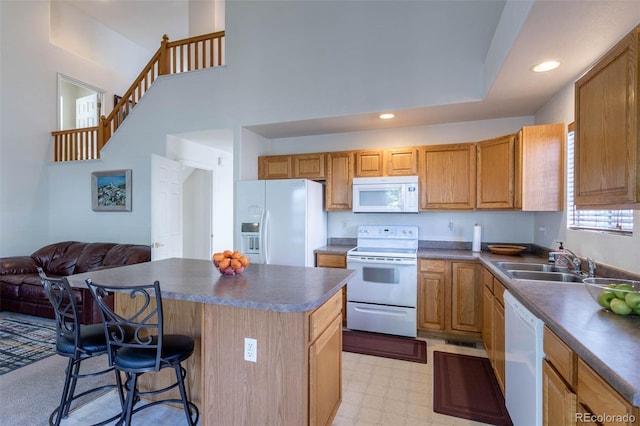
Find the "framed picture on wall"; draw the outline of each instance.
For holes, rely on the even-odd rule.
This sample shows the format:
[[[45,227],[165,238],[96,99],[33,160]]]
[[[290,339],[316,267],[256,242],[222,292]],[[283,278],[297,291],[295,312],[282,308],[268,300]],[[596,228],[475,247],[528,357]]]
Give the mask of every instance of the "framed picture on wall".
[[[91,179],[92,205],[92,210],[97,211],[131,211],[131,183],[132,169],[125,169],[123,170],[101,171],[93,172]]]

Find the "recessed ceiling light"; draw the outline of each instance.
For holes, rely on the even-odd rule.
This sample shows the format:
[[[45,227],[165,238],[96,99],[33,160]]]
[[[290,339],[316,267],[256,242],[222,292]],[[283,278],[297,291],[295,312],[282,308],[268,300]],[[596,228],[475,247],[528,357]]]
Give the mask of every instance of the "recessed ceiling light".
[[[384,114],[380,114],[379,118],[384,119],[390,119],[395,117],[395,115],[391,113],[382,113]]]
[[[549,60],[551,61],[546,61],[532,67],[531,70],[534,72],[546,72],[555,69],[560,66],[560,62],[553,60]]]

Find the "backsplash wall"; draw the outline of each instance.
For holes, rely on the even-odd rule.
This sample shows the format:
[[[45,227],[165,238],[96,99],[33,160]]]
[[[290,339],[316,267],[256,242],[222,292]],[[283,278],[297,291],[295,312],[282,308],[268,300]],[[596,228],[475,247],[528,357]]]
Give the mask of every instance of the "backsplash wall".
[[[362,225],[417,225],[419,229],[419,240],[440,241],[472,242],[474,224],[482,226],[482,242],[503,243],[534,243],[534,214],[530,212],[497,211],[449,212],[423,212],[416,214],[382,214],[354,213],[348,212],[328,212],[328,238],[356,238],[357,226]]]

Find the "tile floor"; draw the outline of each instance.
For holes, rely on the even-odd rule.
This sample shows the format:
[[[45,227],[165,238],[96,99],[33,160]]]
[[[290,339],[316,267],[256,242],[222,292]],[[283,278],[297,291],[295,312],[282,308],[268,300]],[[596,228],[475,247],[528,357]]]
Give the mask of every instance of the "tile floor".
[[[430,339],[423,339],[427,341],[428,364],[417,363],[343,352],[343,400],[332,425],[336,426],[377,425],[388,426],[467,425],[484,425],[481,423],[439,414],[433,412],[433,351],[451,352],[479,356],[487,356],[483,349],[447,344],[444,340]]]
[[[483,349],[454,345],[438,339],[423,339],[427,341],[428,360],[427,364],[393,360],[383,358],[343,352],[343,401],[333,423],[334,426],[378,425],[383,426],[426,426],[430,425],[439,426],[484,425],[481,423],[434,413],[432,409],[433,397],[432,389],[433,377],[433,351],[444,351],[479,356],[487,356]],[[78,409],[62,422],[62,426],[76,426],[85,425],[88,419],[104,418],[106,408],[115,405],[114,395],[108,394]],[[174,425],[185,424],[183,413],[177,409],[161,406],[149,410],[137,416],[136,424],[141,426]]]

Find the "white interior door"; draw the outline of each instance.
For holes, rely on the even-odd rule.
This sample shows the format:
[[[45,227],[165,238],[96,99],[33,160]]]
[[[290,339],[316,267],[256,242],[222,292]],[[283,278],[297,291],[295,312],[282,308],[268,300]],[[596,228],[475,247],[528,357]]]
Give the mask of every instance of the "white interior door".
[[[151,169],[152,227],[152,260],[158,260],[173,257],[182,257],[183,249],[183,206],[182,167],[180,163],[157,155],[152,155]]]
[[[98,94],[92,94],[76,99],[76,128],[80,128],[93,127],[98,125]]]

